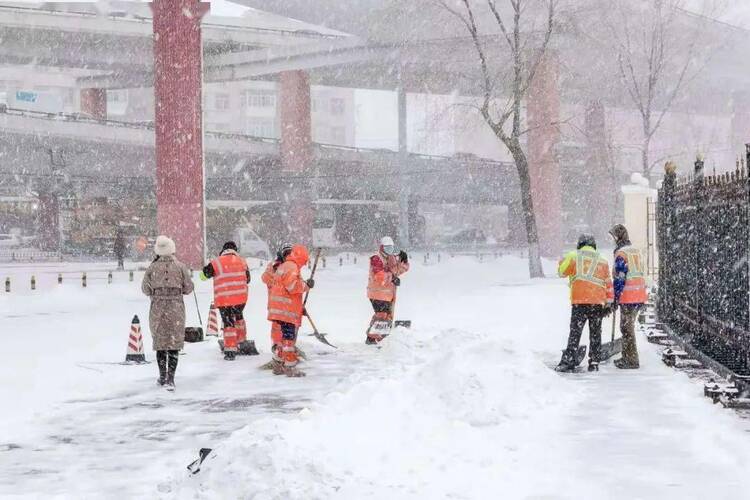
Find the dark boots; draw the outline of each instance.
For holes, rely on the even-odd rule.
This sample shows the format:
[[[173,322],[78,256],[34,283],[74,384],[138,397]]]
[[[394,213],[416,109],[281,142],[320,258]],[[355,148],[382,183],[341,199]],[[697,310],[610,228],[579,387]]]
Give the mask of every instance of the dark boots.
[[[164,386],[166,382],[167,378],[167,351],[163,350],[160,350],[156,352],[157,363],[159,371],[159,377],[156,383],[160,386]]]
[[[168,355],[167,360],[167,370],[165,386],[168,391],[174,391],[175,387],[174,380],[179,357],[179,350],[171,350],[167,351]]]
[[[560,361],[555,370],[561,372],[567,372],[574,371],[577,366],[576,353],[576,349],[571,349],[569,348],[564,350]]]

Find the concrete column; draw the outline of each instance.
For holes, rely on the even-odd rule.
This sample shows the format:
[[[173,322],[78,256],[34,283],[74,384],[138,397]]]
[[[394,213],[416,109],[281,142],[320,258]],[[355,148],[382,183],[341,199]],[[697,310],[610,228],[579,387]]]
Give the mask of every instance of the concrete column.
[[[201,19],[209,9],[210,3],[196,0],[155,0],[152,4],[154,37],[156,186],[158,231],[174,239],[178,258],[195,270],[204,263],[205,221],[205,187],[203,153],[202,95],[202,56]]]
[[[745,144],[750,143],[750,91],[739,90],[733,92],[731,104],[732,108],[731,125],[731,144],[733,155],[742,159],[745,149]]]
[[[284,181],[281,196],[282,211],[286,233],[286,240],[294,243],[298,242],[309,245],[312,241],[312,227],[314,212],[311,197],[311,183],[305,177],[310,171],[313,160],[311,121],[311,102],[309,76],[303,71],[288,71],[280,73],[279,77],[281,140],[281,150],[282,176],[291,180]]]
[[[605,109],[601,101],[595,101],[588,104],[585,117],[586,155],[584,161],[584,174],[585,184],[580,192],[589,193],[588,198],[584,200],[584,208],[586,212],[586,219],[593,233],[602,245],[605,241],[609,243],[611,239],[608,235],[609,230],[614,222],[614,214],[619,194],[608,159]]]
[[[407,107],[407,97],[403,82],[401,68],[399,67],[398,75],[399,85],[397,90],[398,104],[398,145],[399,197],[399,230],[398,239],[401,247],[406,248],[410,247],[409,212],[409,206],[410,188],[409,179],[407,174],[408,168]]]
[[[106,89],[92,88],[80,89],[80,110],[82,114],[94,119],[103,120],[107,120],[107,96]]]
[[[543,256],[552,257],[558,256],[562,248],[561,233],[562,218],[561,185],[560,169],[557,153],[560,137],[559,121],[560,117],[560,99],[558,77],[559,70],[557,56],[549,52],[543,60],[528,91],[527,102],[527,117],[529,130],[527,149],[532,194],[540,238],[540,250]]]

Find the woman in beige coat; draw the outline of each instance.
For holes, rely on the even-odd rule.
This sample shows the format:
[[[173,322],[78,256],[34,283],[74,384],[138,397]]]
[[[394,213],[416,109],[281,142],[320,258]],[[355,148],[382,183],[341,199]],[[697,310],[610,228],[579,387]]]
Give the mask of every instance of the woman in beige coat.
[[[176,249],[174,241],[165,236],[158,236],[154,249],[156,257],[146,271],[142,284],[142,292],[151,298],[149,325],[153,340],[153,348],[156,352],[159,375],[158,384],[164,386],[170,391],[174,391],[174,377],[178,362],[179,350],[184,346],[185,312],[183,296],[192,293],[194,288],[188,268],[175,258]]]

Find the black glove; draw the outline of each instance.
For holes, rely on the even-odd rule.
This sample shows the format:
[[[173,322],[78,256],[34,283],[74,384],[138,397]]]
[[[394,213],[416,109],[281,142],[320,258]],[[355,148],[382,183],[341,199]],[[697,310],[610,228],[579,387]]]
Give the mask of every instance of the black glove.
[[[400,278],[398,277],[394,277],[392,278],[392,282],[396,287],[400,286]]]
[[[306,283],[309,289],[315,288],[314,287],[315,283],[314,279],[310,278],[311,279],[306,280]]]
[[[302,314],[304,315],[302,316],[308,316],[308,314],[306,310],[306,308],[303,308]]]
[[[408,263],[408,256],[406,252],[402,250],[399,254],[400,261],[403,263]]]

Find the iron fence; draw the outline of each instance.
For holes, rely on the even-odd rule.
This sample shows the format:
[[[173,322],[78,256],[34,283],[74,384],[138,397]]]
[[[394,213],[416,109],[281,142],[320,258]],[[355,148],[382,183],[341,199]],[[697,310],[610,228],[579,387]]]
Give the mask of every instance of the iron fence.
[[[748,255],[750,248],[749,216],[750,212],[750,182],[744,161],[738,161],[734,172],[705,176],[703,160],[699,158],[695,163],[694,174],[685,179],[678,179],[673,168],[668,167],[660,190],[657,211],[657,235],[659,251],[659,281],[657,297],[657,310],[660,320],[691,344],[738,374],[750,376],[750,277]],[[746,157],[750,163],[750,144],[746,148]]]

